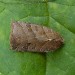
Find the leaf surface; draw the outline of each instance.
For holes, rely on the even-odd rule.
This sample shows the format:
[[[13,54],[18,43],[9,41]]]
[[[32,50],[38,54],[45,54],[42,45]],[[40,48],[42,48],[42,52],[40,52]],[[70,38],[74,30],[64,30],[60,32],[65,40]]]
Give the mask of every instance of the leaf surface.
[[[0,0],[0,75],[75,75],[75,41],[75,20],[75,0]],[[35,53],[25,52],[23,53],[19,52],[15,52],[12,50],[10,50],[10,43],[9,38],[11,27],[11,23],[13,20],[33,23],[37,24],[44,25],[53,29],[58,32],[62,35],[64,39],[64,43],[63,47],[62,47],[55,52],[51,52],[43,54],[44,53]]]

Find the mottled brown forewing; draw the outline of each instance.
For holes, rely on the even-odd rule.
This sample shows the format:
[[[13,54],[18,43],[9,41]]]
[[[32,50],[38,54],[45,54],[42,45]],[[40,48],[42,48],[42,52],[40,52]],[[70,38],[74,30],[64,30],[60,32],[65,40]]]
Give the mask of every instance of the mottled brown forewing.
[[[54,51],[60,47],[63,43],[63,40],[61,36],[56,32],[51,29],[47,28],[47,27],[34,24],[32,24],[21,22],[13,22],[11,28],[12,32],[11,30],[10,39],[10,45],[13,50],[20,51],[24,52],[24,51],[39,52],[43,52]]]

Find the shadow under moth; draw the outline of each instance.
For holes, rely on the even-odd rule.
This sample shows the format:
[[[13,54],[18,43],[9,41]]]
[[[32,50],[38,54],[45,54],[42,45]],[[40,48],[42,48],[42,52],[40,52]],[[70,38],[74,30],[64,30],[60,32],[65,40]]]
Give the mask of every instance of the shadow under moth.
[[[23,51],[37,52],[45,52],[54,51],[60,47],[61,47],[61,46],[63,43],[63,39],[59,34],[58,32],[53,31],[53,30],[48,28],[44,26],[33,24],[21,22],[12,22],[11,28],[10,39],[10,43],[11,49],[18,51],[25,52]]]

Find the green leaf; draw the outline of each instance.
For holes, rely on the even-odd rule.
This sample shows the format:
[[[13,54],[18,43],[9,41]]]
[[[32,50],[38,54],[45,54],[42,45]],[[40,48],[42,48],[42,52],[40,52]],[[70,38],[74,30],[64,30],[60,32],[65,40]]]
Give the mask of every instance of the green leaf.
[[[75,22],[75,0],[0,0],[0,75],[75,75],[75,24],[74,26]],[[23,52],[25,53],[18,52],[11,50],[10,49],[10,42],[9,38],[10,34],[11,23],[13,20],[27,22],[38,24],[44,25],[49,27],[50,28],[51,28],[58,32],[63,36],[64,40],[64,44],[61,48],[54,52],[44,53],[37,53]]]

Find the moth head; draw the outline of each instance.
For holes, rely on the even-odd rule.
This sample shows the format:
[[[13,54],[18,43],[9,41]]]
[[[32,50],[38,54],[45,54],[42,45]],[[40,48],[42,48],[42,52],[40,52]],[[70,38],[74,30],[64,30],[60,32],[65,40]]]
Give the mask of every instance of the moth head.
[[[53,38],[48,39],[47,42],[47,46],[48,50],[52,50],[53,51],[61,47],[61,46],[64,42],[64,39],[58,34],[56,34],[58,35]]]

